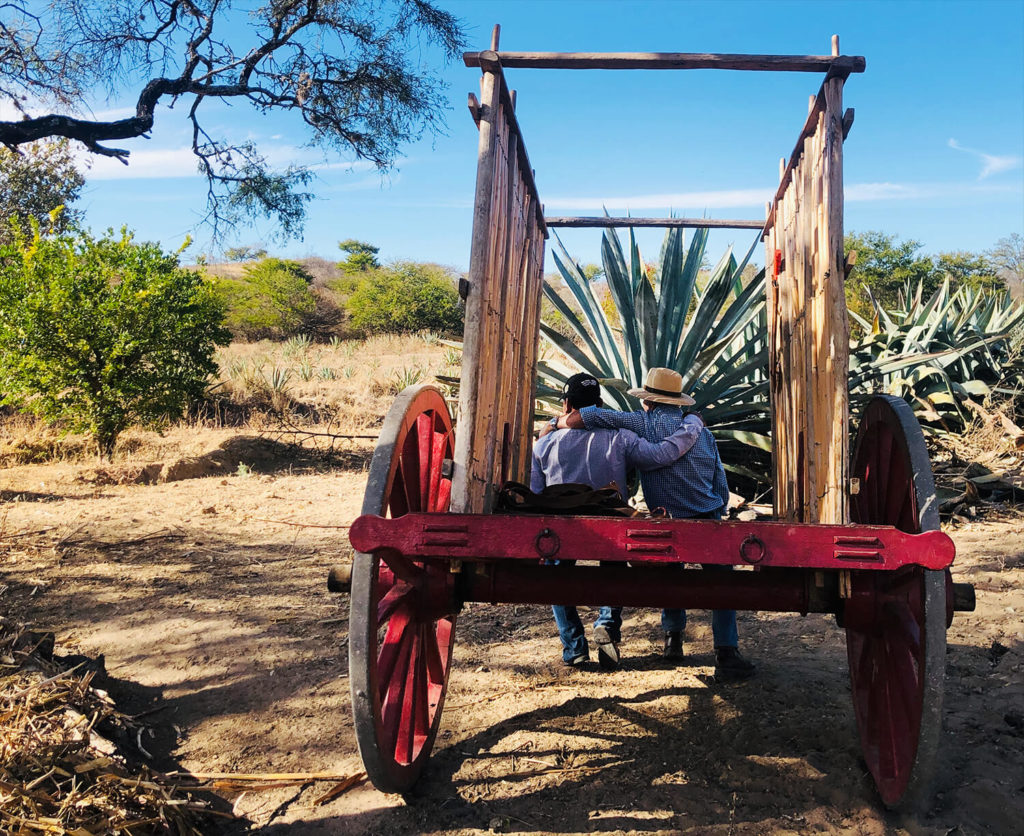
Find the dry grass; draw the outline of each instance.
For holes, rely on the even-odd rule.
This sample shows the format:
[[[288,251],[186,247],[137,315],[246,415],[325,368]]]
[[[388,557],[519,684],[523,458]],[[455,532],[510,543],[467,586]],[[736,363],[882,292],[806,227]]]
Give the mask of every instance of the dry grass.
[[[136,464],[186,456],[199,456],[239,434],[270,434],[283,423],[313,430],[318,428],[338,434],[374,434],[397,393],[412,383],[433,381],[435,375],[459,376],[458,354],[427,334],[406,336],[382,335],[363,340],[338,340],[326,345],[300,339],[278,342],[233,343],[216,354],[221,373],[210,389],[211,398],[188,418],[158,432],[131,428],[119,438],[114,458],[117,464]],[[96,457],[96,448],[87,436],[66,433],[32,417],[16,413],[0,417],[0,467],[56,461],[87,461]]]
[[[377,426],[395,394],[410,383],[431,381],[436,374],[458,375],[458,367],[450,365],[447,349],[427,336],[380,335],[364,340],[345,340],[322,344],[291,340],[281,343],[265,341],[233,344],[217,354],[221,375],[218,392],[239,405],[254,401],[280,411],[287,409],[332,422],[340,431],[358,432]]]

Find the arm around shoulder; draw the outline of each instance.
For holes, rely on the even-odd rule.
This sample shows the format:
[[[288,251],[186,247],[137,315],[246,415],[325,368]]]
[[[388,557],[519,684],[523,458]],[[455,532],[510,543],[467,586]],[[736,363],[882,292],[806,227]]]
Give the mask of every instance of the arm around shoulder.
[[[643,432],[645,424],[642,413],[613,410],[597,407],[584,407],[579,413],[583,426],[589,430],[601,428],[616,429],[627,429],[639,435]]]

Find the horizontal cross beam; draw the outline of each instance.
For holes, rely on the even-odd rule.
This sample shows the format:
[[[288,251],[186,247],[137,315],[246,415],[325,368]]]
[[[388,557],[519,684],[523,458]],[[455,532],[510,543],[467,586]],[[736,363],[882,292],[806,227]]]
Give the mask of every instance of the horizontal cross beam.
[[[466,67],[479,67],[496,60],[504,67],[551,69],[716,69],[750,71],[827,72],[844,75],[864,72],[867,63],[864,56],[775,55],[680,53],[562,53],[554,52],[487,51],[463,53]]]
[[[626,217],[594,217],[545,217],[545,224],[549,227],[584,228],[611,228],[634,227],[677,228],[739,229],[763,230],[765,222],[760,220],[715,219],[699,218],[648,218]]]

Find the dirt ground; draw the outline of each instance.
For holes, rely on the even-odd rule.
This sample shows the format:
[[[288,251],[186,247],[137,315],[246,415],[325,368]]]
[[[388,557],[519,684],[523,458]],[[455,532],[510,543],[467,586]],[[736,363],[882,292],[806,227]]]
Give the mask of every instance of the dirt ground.
[[[981,834],[1022,832],[1024,798],[1024,516],[974,523],[951,532],[959,549],[953,577],[976,584],[978,611],[957,616],[949,633],[945,735],[933,809],[914,821],[885,816],[862,764],[851,710],[843,635],[830,617],[740,614],[741,648],[761,666],[758,677],[739,685],[714,682],[708,620],[699,612],[691,617],[687,665],[669,669],[660,664],[657,613],[627,610],[621,671],[563,669],[550,612],[546,608],[469,605],[459,618],[454,665],[440,734],[428,772],[411,796],[382,795],[365,782],[321,807],[312,803],[326,786],[248,793],[226,801],[266,834],[703,833]],[[235,438],[228,454],[178,464],[176,481],[121,484],[162,470],[77,463],[27,465],[0,470],[0,611],[57,633],[58,652],[105,656],[107,670],[121,685],[113,690],[150,718],[153,734],[145,741],[157,768],[212,772],[358,772],[360,768],[349,706],[346,645],[348,599],[325,591],[326,570],[349,555],[344,528],[357,514],[371,448],[353,446],[328,468]]]

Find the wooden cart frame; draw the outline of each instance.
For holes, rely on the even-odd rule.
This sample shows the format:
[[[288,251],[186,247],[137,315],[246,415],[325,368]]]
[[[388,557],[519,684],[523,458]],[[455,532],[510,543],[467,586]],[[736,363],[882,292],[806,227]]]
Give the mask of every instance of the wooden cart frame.
[[[481,69],[480,97],[469,96],[469,108],[479,128],[479,150],[460,396],[456,429],[440,391],[428,385],[403,391],[386,418],[371,466],[362,512],[349,533],[357,554],[352,566],[332,572],[331,589],[351,591],[350,674],[357,739],[367,772],[378,789],[401,792],[409,789],[423,771],[439,725],[451,662],[456,615],[463,602],[603,604],[834,613],[846,631],[853,697],[864,756],[885,805],[905,808],[926,796],[939,744],[946,629],[956,609],[973,608],[973,589],[950,582],[953,542],[939,531],[934,486],[921,430],[906,402],[882,396],[869,402],[851,456],[848,440],[848,335],[844,292],[842,150],[854,116],[842,106],[844,81],[866,67],[864,58],[840,55],[836,36],[828,56],[548,53],[500,52],[496,26],[489,51],[465,54],[465,64]],[[693,226],[762,229],[768,270],[769,368],[774,440],[775,521],[766,522],[509,516],[492,514],[498,489],[506,479],[528,481],[544,248],[548,227],[559,226]],[[504,70],[513,67],[595,69],[707,69],[824,73],[792,155],[781,165],[780,184],[764,220],[545,218]],[[707,574],[678,564],[748,565],[756,571]],[[600,558],[603,566],[547,565],[551,558],[569,561]]]

